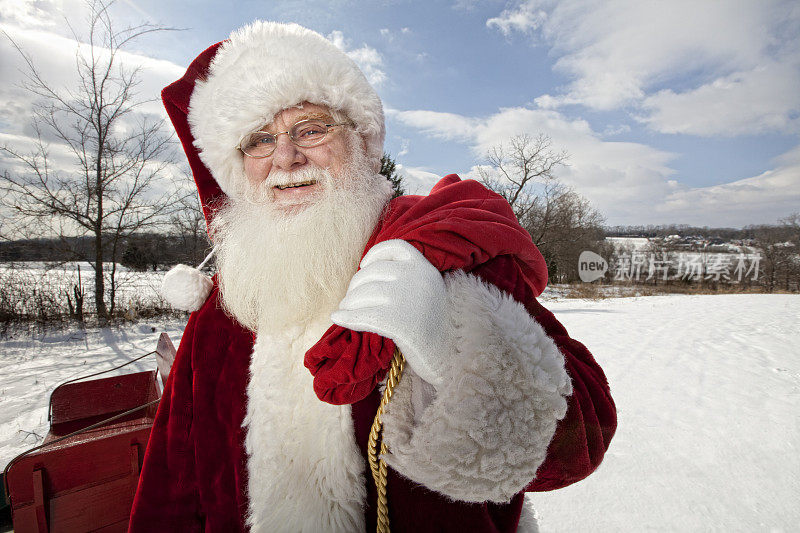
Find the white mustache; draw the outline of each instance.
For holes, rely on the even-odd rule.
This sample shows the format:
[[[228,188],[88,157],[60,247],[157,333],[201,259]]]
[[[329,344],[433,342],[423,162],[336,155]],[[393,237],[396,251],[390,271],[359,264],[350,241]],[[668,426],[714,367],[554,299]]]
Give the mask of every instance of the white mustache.
[[[331,185],[333,182],[333,176],[329,170],[314,166],[314,167],[303,168],[295,171],[272,170],[265,182],[267,188],[282,187],[308,182],[320,183],[324,185]]]

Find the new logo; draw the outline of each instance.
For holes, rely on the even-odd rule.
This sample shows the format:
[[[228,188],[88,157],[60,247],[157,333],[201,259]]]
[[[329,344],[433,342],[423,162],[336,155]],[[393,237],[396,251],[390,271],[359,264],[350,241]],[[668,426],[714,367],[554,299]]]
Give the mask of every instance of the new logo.
[[[583,251],[580,255],[578,269],[580,279],[584,282],[592,282],[602,277],[608,269],[608,264],[605,259],[593,252],[589,251]]]

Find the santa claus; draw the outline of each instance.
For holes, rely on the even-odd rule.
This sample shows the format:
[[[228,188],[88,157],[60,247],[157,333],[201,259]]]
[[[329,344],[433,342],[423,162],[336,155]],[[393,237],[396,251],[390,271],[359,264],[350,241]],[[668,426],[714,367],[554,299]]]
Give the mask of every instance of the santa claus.
[[[130,531],[375,531],[377,494],[367,459],[368,436],[396,346],[405,356],[406,368],[381,419],[388,472],[388,516],[392,531],[517,531],[537,527],[523,493],[559,488],[584,478],[598,466],[616,427],[615,410],[603,372],[591,356],[536,299],[546,285],[547,271],[542,257],[503,199],[475,182],[448,175],[427,195],[392,198],[392,186],[378,173],[385,131],[381,100],[352,60],[319,34],[296,25],[256,21],[203,52],[162,95],[191,165],[218,258],[214,287],[189,320],[159,408],[148,446],[131,518]]]

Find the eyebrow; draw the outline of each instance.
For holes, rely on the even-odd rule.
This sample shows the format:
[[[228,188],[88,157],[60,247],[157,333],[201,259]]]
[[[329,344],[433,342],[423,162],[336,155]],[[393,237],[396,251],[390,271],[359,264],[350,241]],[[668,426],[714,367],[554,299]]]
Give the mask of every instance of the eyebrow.
[[[328,122],[332,122],[334,118],[330,115],[325,113],[321,113],[317,112],[318,113],[309,113],[300,115],[294,123],[304,120],[316,119],[320,119]]]
[[[325,121],[326,123],[333,122],[333,118],[330,114],[317,112],[315,113],[305,113],[300,115],[294,122],[295,123],[305,120],[310,120],[317,119]],[[255,131],[267,132],[268,124],[261,127]]]

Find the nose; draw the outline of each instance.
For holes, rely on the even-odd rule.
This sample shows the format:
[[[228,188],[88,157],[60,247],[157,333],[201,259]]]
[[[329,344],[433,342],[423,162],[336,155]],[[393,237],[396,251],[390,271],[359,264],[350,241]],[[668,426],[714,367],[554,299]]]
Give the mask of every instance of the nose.
[[[291,140],[287,134],[281,134],[277,136],[275,150],[272,156],[274,166],[282,170],[289,171],[293,170],[307,162],[305,156]]]

